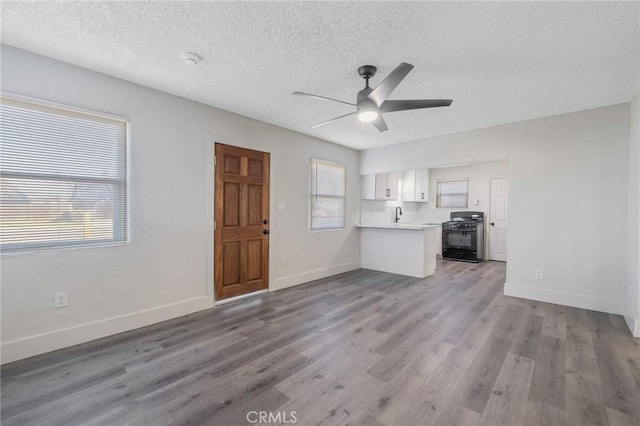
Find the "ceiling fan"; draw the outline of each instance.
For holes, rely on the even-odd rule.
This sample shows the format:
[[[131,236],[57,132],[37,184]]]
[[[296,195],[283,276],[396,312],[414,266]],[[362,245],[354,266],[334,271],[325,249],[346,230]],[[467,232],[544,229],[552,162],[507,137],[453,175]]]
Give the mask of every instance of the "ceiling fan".
[[[381,133],[389,129],[386,124],[381,113],[427,108],[449,106],[453,101],[449,99],[423,99],[401,100],[387,100],[388,97],[413,68],[413,65],[403,62],[397,67],[373,90],[369,85],[369,79],[375,75],[377,68],[372,65],[365,65],[358,68],[359,75],[365,79],[365,88],[358,92],[355,104],[322,96],[296,91],[292,94],[345,104],[356,107],[356,111],[310,126],[315,128],[332,122],[342,118],[356,114],[360,121],[371,122]]]

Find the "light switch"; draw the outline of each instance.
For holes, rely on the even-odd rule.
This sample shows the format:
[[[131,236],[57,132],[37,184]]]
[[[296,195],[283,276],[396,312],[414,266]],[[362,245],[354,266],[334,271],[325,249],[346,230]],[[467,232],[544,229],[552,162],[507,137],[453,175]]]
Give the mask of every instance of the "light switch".
[[[278,211],[282,212],[286,211],[286,203],[282,201],[280,202],[278,202]]]
[[[473,203],[475,206],[479,205],[479,200],[474,200]]]

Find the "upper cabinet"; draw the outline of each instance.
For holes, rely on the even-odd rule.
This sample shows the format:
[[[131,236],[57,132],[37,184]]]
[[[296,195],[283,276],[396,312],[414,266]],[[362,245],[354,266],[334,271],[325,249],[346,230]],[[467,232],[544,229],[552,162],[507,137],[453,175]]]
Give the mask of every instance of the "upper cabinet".
[[[391,172],[387,173],[381,173],[373,175],[362,175],[362,198],[369,200],[397,200],[397,182],[398,180],[396,172]]]
[[[376,182],[375,181],[376,175],[362,175],[361,177],[362,181],[361,186],[361,199],[371,200],[375,199],[375,186]]]
[[[416,170],[410,170],[402,172],[402,200],[405,202],[428,202],[429,177],[429,173],[428,169],[418,169]]]

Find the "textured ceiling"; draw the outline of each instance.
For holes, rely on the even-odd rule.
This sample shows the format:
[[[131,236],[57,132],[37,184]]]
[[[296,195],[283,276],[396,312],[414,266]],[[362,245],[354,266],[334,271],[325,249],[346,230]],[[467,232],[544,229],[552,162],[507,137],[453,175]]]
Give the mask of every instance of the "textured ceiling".
[[[213,2],[2,2],[2,42],[7,44],[138,83],[270,123],[359,149],[367,148],[630,101],[639,84],[639,2],[625,2]],[[355,70],[362,64],[373,64],[379,68],[372,87],[403,60],[416,66],[389,99],[420,98],[453,98],[452,107],[389,113],[384,116],[390,130],[381,134],[371,125],[350,117],[313,130],[310,125],[351,111],[349,106],[294,96],[290,93],[299,90],[353,102],[364,83]],[[180,62],[180,53],[192,50],[203,58],[197,67],[187,67]]]

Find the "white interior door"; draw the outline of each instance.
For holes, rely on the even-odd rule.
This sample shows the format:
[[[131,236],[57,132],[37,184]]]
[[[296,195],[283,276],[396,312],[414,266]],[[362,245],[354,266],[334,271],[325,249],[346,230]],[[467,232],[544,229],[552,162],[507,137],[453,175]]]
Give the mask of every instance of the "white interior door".
[[[493,178],[491,181],[491,199],[489,227],[489,260],[506,261],[507,249],[507,224],[508,192],[508,178]]]

